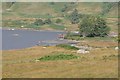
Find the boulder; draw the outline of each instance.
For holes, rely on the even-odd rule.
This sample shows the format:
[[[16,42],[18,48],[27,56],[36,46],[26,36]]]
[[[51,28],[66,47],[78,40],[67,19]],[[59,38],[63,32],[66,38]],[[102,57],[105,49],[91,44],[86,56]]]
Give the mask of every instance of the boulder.
[[[78,53],[80,53],[85,54],[90,52],[83,49],[79,49],[77,52]]]
[[[43,47],[44,49],[48,47]]]
[[[119,48],[120,47],[115,47],[115,50],[118,50]]]
[[[37,62],[41,60],[36,59],[35,61]]]

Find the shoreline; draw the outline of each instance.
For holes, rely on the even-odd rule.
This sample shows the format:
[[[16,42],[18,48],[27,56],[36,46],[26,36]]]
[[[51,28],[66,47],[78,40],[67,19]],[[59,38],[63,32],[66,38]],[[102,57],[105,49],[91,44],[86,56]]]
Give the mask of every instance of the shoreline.
[[[29,28],[18,28],[6,27],[0,27],[0,29],[5,30],[12,30],[13,29],[17,30],[21,30],[34,31],[45,31],[56,32],[66,32],[63,30],[42,30],[38,29],[38,30],[37,29]]]

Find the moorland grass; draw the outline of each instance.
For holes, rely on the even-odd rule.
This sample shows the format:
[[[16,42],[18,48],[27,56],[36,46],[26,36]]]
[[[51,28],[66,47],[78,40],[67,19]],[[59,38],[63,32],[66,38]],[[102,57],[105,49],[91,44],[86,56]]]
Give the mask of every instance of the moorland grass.
[[[91,50],[89,54],[75,54],[75,52],[73,51],[62,48],[59,48],[54,46],[50,46],[46,48],[44,48],[40,46],[38,46],[34,47],[20,50],[13,50],[3,51],[3,59],[4,63],[2,63],[3,67],[2,72],[2,77],[5,78],[13,77],[16,78],[27,78],[25,77],[32,78],[70,78],[97,78],[102,78],[104,77],[109,78],[118,77],[118,61],[117,54],[118,56],[118,51],[113,48],[102,48]],[[62,53],[71,55],[70,54],[76,55],[81,57],[77,59],[63,60],[57,60],[51,61],[53,60],[46,61],[42,61],[36,62],[32,60],[40,58],[40,56],[43,57],[47,55],[54,55],[54,54],[58,55],[59,52],[59,54]],[[94,42],[94,44],[99,46],[99,44],[105,44],[105,42]],[[112,42],[106,44],[110,44],[110,46],[113,46]],[[105,58],[105,60],[103,56],[107,56]],[[88,43],[91,44],[91,41]]]

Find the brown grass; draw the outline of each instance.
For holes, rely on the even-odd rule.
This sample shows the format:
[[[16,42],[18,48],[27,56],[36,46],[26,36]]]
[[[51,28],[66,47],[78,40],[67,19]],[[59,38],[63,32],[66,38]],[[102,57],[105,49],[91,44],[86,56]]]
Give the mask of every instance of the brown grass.
[[[113,31],[117,33],[118,33],[118,18],[107,18],[106,21],[108,26],[110,27],[111,31]],[[116,13],[116,15],[117,15],[117,14]]]
[[[108,47],[114,47],[118,46],[118,43],[117,42],[109,41],[94,41],[90,40],[92,41],[88,40],[90,41],[87,40],[83,42],[81,42],[77,45],[83,46],[87,46],[96,47],[105,47],[103,48]]]
[[[118,62],[117,57],[110,57],[108,56],[114,55],[118,56],[118,51],[114,50],[114,48],[102,48],[91,50],[89,54],[77,54],[76,51],[66,50],[62,48],[53,47],[49,47],[45,48],[36,46],[36,47],[29,48],[25,49],[17,50],[13,50],[3,51],[3,71],[2,75],[5,79],[7,77],[14,78],[45,78],[43,77],[48,78],[50,77],[55,78],[76,78],[74,77],[81,78],[114,78],[118,77]],[[35,59],[37,59],[45,55],[55,54],[58,52],[63,52],[67,54],[73,54],[81,57],[79,59],[69,60],[48,61],[43,61],[35,62]],[[106,59],[103,59],[103,56],[107,56]]]
[[[80,2],[79,4],[78,2],[78,7],[77,8],[80,12],[90,14],[98,13],[102,11],[101,5],[102,4],[97,2],[91,3],[93,2],[89,3],[85,2]]]

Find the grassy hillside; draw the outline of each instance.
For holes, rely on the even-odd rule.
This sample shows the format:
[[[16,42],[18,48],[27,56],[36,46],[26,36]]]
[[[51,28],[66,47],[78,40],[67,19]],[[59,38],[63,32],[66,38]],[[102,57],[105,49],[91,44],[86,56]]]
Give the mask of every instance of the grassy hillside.
[[[27,78],[25,77],[32,78],[117,78],[118,76],[118,51],[113,48],[118,45],[117,44],[116,42],[109,41],[111,42],[95,41],[90,41],[89,39],[89,41],[81,43],[79,44],[84,44],[96,47],[98,47],[91,50],[90,53],[86,54],[81,54],[75,53],[78,51],[76,50],[71,50],[64,48],[52,46],[53,47],[46,47],[46,48],[38,46],[30,48],[18,50],[13,50],[3,51],[3,70],[2,77],[5,78],[9,78],[7,77],[14,78]],[[36,59],[50,55],[58,55],[59,53],[63,53],[67,55],[71,55],[70,54],[78,56],[80,58],[68,60],[58,60],[40,61],[36,61]],[[99,44],[105,44],[103,45],[97,45]],[[103,48],[107,46],[109,48]]]
[[[22,19],[25,24],[19,23],[20,24],[22,24],[18,26],[24,25],[28,25],[26,26],[28,27],[30,23],[34,22],[36,18],[40,18],[45,19],[49,18],[54,22],[55,22],[57,18],[62,19],[62,23],[60,25],[64,26],[65,27],[69,30],[77,30],[78,28],[78,26],[71,24],[70,25],[70,21],[68,19],[68,14],[69,16],[71,12],[76,8],[79,12],[79,13],[83,14],[87,14],[96,15],[100,14],[106,6],[104,6],[104,3],[100,2],[82,2],[76,3],[68,2],[70,3],[66,2],[55,2],[57,3],[49,2],[38,2],[40,3],[34,2],[18,2],[14,3],[4,3],[2,4],[3,8],[3,15],[2,13],[3,19],[3,26],[6,26],[15,27],[17,26],[12,24],[17,24],[14,20],[18,20],[18,22],[22,21]],[[104,16],[107,20],[108,26],[110,26],[112,31],[117,32],[117,26],[118,18],[117,20],[118,15],[117,2],[116,4],[112,6],[113,7],[109,9]],[[52,26],[47,26],[46,28],[46,24],[44,28],[44,26],[42,26],[43,28],[40,28],[39,26],[37,27],[41,29],[47,29],[49,28],[53,29]],[[57,29],[61,29],[61,28],[55,28]],[[60,27],[58,26],[57,26],[55,27]],[[13,22],[10,21],[12,20]],[[62,30],[63,29],[65,28],[62,28]],[[113,20],[114,18],[114,22]]]
[[[78,48],[68,45],[63,45],[65,44],[54,46],[36,46],[24,49],[12,50],[8,50],[2,51],[3,55],[2,56],[3,63],[2,64],[2,71],[3,69],[2,76],[4,78],[56,78],[117,78],[118,76],[118,50],[116,50],[116,46],[118,46],[118,42],[117,42],[116,38],[106,37],[87,37],[83,38],[79,36],[71,36],[70,39],[80,41],[77,45],[77,46],[90,48],[90,50],[88,49],[89,53],[87,54],[82,54],[78,53]],[[3,27],[22,28],[21,26],[24,26],[24,28],[32,28],[36,29],[49,30],[64,30],[65,27],[69,31],[78,30],[78,25],[76,24],[71,24],[68,15],[70,15],[72,11],[76,8],[77,9],[79,13],[84,14],[99,15],[105,18],[107,22],[107,24],[111,29],[111,31],[118,32],[118,18],[117,4],[113,5],[112,6],[108,4],[111,7],[109,7],[105,5],[107,3],[100,3],[94,2],[87,3],[83,2],[77,3],[64,3],[66,2],[58,3],[40,3],[21,2],[17,3],[3,3],[3,11],[2,15],[3,19]],[[43,20],[45,20],[49,18],[52,22],[51,24],[37,25],[34,24],[35,20],[40,18]],[[61,20],[60,23],[56,23],[57,18]]]

